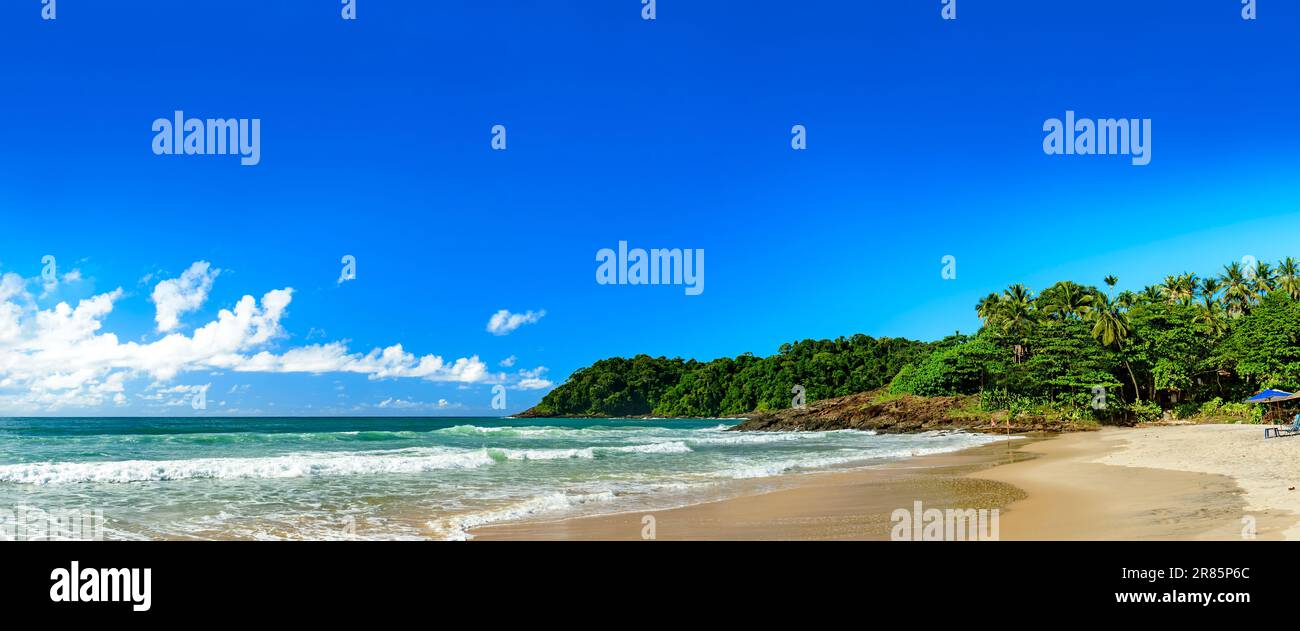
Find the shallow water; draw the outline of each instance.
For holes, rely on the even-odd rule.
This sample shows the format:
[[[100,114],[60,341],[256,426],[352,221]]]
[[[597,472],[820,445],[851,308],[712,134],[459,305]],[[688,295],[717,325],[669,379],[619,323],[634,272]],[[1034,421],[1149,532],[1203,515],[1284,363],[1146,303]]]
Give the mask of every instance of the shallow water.
[[[999,437],[956,432],[882,436],[858,431],[771,433],[727,433],[731,420],[424,418],[120,418],[0,419],[0,506],[19,511],[102,510],[105,538],[394,539],[415,538],[460,539],[474,526],[523,518],[545,518],[682,505],[716,494],[737,480],[875,463],[918,455],[957,450],[993,441]]]

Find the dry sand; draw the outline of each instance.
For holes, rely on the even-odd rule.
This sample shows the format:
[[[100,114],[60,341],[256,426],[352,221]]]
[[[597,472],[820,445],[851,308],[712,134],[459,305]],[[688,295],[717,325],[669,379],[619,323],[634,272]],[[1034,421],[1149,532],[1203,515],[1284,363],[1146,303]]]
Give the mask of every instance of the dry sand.
[[[1027,497],[1006,507],[1002,515],[1002,539],[1061,540],[1240,540],[1251,534],[1260,539],[1278,539],[1299,519],[1286,510],[1249,508],[1243,488],[1225,472],[1177,466],[1197,459],[1199,453],[1215,447],[1217,436],[1213,431],[1227,426],[1188,426],[1106,430],[1083,434],[1072,434],[1026,447],[1025,451],[1040,457],[976,473],[976,477],[1008,483],[1026,491]],[[1183,436],[1191,437],[1178,448],[1186,453],[1176,460],[1146,454],[1149,445]],[[1256,442],[1262,442],[1262,429],[1251,427]]]
[[[1119,467],[1140,467],[1205,473],[1231,477],[1244,493],[1244,512],[1249,515],[1269,515],[1293,521],[1283,532],[1286,539],[1300,539],[1300,491],[1295,490],[1300,481],[1300,436],[1264,440],[1261,425],[1189,425],[1185,426],[1143,428],[1107,433],[1108,442],[1121,448],[1111,450],[1096,462]]]
[[[1300,475],[1300,438],[1263,441],[1261,426],[1213,426],[1127,428],[1065,435],[1045,440],[1011,440],[955,453],[920,457],[877,467],[797,476],[792,486],[767,493],[761,481],[751,483],[750,493],[730,499],[667,510],[495,525],[470,532],[478,540],[641,540],[645,514],[653,515],[657,540],[888,540],[893,510],[922,502],[925,508],[1000,508],[1000,539],[1081,540],[1209,539],[1239,540],[1252,532],[1258,539],[1277,539],[1300,532],[1300,494],[1286,490]]]

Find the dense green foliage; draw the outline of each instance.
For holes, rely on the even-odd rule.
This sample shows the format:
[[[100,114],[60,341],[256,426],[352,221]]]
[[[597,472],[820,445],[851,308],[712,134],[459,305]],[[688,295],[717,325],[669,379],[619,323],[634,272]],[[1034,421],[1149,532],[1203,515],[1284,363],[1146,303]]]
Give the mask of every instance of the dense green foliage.
[[[574,373],[568,381],[545,396],[534,412],[543,415],[637,416],[651,414],[665,416],[719,416],[790,407],[793,385],[802,385],[809,401],[861,392],[886,385],[903,366],[920,361],[930,350],[929,344],[907,340],[857,335],[833,340],[805,340],[782,346],[777,354],[763,358],[748,354],[705,362],[640,355],[630,359],[616,358],[601,360]]]
[[[1300,263],[1288,258],[1275,267],[1262,262],[1247,268],[1232,262],[1219,277],[1201,279],[1187,272],[1136,292],[1115,293],[1116,277],[1105,277],[1106,290],[1063,280],[1037,294],[1021,284],[984,297],[975,307],[983,325],[975,335],[956,335],[931,343],[861,335],[833,340],[807,340],[783,346],[778,354],[764,358],[748,355],[705,362],[645,357],[604,359],[580,371],[545,397],[535,411],[541,414],[715,416],[789,407],[794,384],[804,385],[809,401],[889,386],[890,392],[932,396],[980,393],[985,407],[1012,408],[1042,404],[1076,417],[1150,419],[1169,411],[1176,416],[1259,416],[1256,410],[1237,403],[1263,387],[1300,388]],[[1106,407],[1095,406],[1099,391],[1106,394]]]

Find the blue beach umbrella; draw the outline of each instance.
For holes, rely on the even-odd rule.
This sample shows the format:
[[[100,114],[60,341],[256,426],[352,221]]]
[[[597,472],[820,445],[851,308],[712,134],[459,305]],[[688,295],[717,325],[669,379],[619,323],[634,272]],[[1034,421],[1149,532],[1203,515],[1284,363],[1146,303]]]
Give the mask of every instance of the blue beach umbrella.
[[[1274,389],[1266,389],[1250,397],[1246,402],[1253,403],[1266,403],[1287,400],[1295,396],[1293,393]]]

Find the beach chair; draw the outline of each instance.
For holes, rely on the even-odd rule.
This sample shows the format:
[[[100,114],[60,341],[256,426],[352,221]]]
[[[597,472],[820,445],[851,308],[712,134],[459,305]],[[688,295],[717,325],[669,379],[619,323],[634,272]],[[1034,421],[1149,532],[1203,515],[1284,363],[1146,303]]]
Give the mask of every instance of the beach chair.
[[[1265,429],[1265,438],[1276,437],[1283,437],[1300,435],[1300,414],[1296,414],[1293,424],[1287,428],[1271,427]]]

